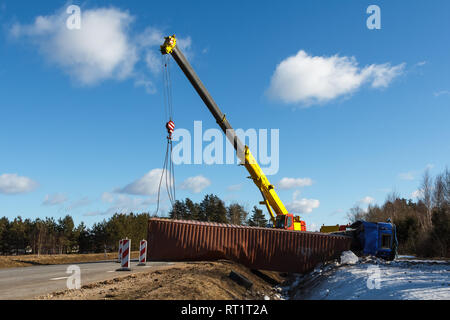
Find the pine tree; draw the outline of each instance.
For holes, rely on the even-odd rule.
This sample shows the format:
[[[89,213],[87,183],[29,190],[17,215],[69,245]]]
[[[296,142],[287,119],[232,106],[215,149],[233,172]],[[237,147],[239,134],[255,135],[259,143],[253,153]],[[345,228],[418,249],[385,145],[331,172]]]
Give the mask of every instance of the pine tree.
[[[206,195],[204,199],[200,204],[200,213],[202,221],[214,222],[221,223],[228,223],[227,216],[227,211],[224,202],[219,198],[215,195],[211,194],[212,195]]]
[[[186,197],[185,204],[187,212],[187,220],[192,220],[201,221],[202,219],[200,212],[200,205],[196,203],[194,203],[191,199],[187,198]]]
[[[251,212],[253,213],[248,223],[250,225],[248,226],[261,227],[266,227],[268,223],[268,221],[265,216],[262,210],[257,208],[256,205]]]
[[[0,254],[6,254],[7,252],[8,246],[6,240],[8,231],[9,219],[5,217],[4,217],[0,219]]]
[[[174,204],[171,211],[169,213],[169,217],[170,219],[179,220],[183,220],[187,219],[188,215],[188,214],[185,202],[177,200]]]

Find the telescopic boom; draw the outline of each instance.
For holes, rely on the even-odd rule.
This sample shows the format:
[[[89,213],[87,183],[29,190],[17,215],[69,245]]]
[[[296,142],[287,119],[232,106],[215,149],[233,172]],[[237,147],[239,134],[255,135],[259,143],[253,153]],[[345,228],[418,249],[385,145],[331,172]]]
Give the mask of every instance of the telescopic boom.
[[[269,181],[247,146],[243,144],[228,121],[226,117],[219,108],[214,100],[200,79],[177,45],[177,40],[175,36],[165,37],[165,42],[161,47],[161,51],[163,55],[171,54],[203,101],[208,108],[227,137],[234,147],[241,162],[246,168],[254,182],[261,192],[265,201],[260,204],[265,204],[270,214],[274,226],[277,226],[277,216],[281,216],[289,215],[288,211],[278,196],[273,186]],[[296,222],[300,223],[298,218]],[[294,225],[294,221],[292,221],[292,226]]]

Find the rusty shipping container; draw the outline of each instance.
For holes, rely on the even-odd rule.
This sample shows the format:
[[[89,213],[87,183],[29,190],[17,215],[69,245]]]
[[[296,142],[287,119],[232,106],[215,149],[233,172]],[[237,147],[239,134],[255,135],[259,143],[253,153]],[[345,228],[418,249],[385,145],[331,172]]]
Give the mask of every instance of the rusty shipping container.
[[[210,261],[222,259],[231,260],[242,264],[252,269],[270,270],[274,271],[303,273],[311,270],[319,263],[331,260],[340,256],[342,252],[351,249],[351,239],[347,237],[309,232],[290,231],[277,229],[238,226],[224,224],[151,218],[149,222],[148,231],[148,261]]]

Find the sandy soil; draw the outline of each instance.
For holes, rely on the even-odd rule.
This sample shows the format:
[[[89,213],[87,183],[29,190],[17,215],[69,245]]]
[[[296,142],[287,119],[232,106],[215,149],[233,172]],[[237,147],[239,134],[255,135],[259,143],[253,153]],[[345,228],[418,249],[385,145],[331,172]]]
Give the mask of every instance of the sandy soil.
[[[41,256],[33,255],[9,256],[0,256],[0,269],[8,268],[25,267],[36,265],[48,265],[67,264],[81,262],[91,262],[107,260],[113,260],[117,259],[118,253],[107,253],[106,255],[102,253],[100,254],[82,254],[60,255],[39,255]],[[134,259],[138,258],[138,252],[131,252],[131,258]]]
[[[36,298],[46,300],[249,300],[261,300],[265,298],[281,299],[280,295],[274,287],[261,277],[254,274],[247,268],[235,263],[227,261],[220,261],[216,262],[206,262],[184,263],[169,266],[153,268],[149,272],[137,274],[131,274],[110,280],[95,283],[83,286],[80,290],[67,290]],[[231,271],[237,272],[253,282],[253,286],[248,290],[230,279],[229,275]],[[285,281],[280,274],[274,272],[264,272],[265,275],[278,282]]]

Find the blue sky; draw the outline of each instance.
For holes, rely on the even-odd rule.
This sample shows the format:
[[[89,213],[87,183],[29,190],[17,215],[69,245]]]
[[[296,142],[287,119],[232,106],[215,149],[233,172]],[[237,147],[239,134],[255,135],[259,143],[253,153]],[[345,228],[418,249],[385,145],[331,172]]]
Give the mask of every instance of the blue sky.
[[[278,193],[288,207],[298,211],[309,226],[346,222],[346,211],[356,204],[381,203],[392,189],[408,199],[418,188],[423,171],[428,167],[434,175],[449,165],[450,151],[448,121],[450,117],[449,1],[394,1],[226,1],[166,2],[156,1],[32,1],[0,1],[0,216],[33,218],[71,214],[77,223],[84,221],[89,225],[108,217],[116,210],[155,211],[154,178],[164,159],[165,141],[162,73],[157,70],[159,36],[175,33],[193,66],[235,128],[280,129],[280,171],[269,179],[278,187],[283,178],[290,182]],[[188,197],[199,202],[206,193],[215,193],[228,202],[239,201],[250,209],[260,201],[260,195],[243,168],[231,165],[176,165],[177,199]],[[203,121],[204,130],[218,126],[179,69],[172,63],[174,120],[178,128],[193,130],[193,121]],[[66,9],[71,3],[82,7],[82,32],[65,30]],[[368,30],[366,8],[373,3],[381,8],[381,30]],[[135,191],[140,182],[148,193]],[[313,181],[302,186],[307,177]]]

